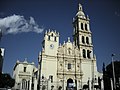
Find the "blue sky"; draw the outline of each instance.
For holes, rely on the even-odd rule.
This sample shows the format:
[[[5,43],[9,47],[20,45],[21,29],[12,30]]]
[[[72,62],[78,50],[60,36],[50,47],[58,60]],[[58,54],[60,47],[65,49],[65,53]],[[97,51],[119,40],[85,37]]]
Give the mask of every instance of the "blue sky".
[[[5,49],[5,54],[3,68],[3,72],[9,73],[12,75],[13,68],[15,64],[17,59],[23,62],[25,58],[27,58],[29,63],[30,62],[34,61],[37,66],[38,58],[38,54],[40,50],[41,52],[41,45],[43,38],[44,32],[49,29],[51,29],[55,30],[60,33],[60,42],[63,43],[63,41],[67,41],[67,37],[71,37],[71,41],[72,39],[73,28],[72,23],[72,19],[75,15],[77,12],[78,6],[78,2],[80,2],[83,6],[84,11],[86,15],[89,15],[90,19],[90,27],[92,32],[92,36],[94,48],[94,53],[95,53],[97,57],[97,63],[99,72],[100,71],[102,71],[102,67],[103,61],[107,66],[111,61],[111,54],[114,53],[117,55],[113,58],[116,60],[120,60],[120,41],[119,43],[120,35],[120,1],[118,0],[67,0],[1,0],[0,5],[0,20],[2,20],[6,18],[9,19],[9,17],[15,16],[20,20],[24,20],[24,22],[28,24],[30,29],[32,29],[30,25],[34,25],[35,29],[39,30],[43,29],[43,33],[42,31],[38,33],[37,31],[30,32],[16,33],[12,34],[10,33],[4,34],[0,43],[0,47],[4,47]],[[17,28],[19,27],[11,26],[9,26],[13,28],[13,27]],[[9,21],[5,22],[8,23]]]

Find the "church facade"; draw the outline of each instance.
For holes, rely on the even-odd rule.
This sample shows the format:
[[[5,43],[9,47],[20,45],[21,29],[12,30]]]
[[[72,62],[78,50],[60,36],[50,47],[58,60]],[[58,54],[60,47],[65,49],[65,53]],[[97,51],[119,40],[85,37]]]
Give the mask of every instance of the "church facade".
[[[24,62],[20,62],[18,59],[14,67],[13,73],[13,77],[15,80],[15,84],[13,88],[13,90],[37,90],[37,81],[38,81],[36,77],[37,77],[38,74],[37,73],[38,70],[35,66],[34,62],[31,63],[27,62],[27,59],[25,59]]]
[[[94,90],[95,86],[99,85],[98,82],[99,72],[97,71],[96,58],[96,57],[93,50],[92,35],[92,33],[90,29],[90,21],[89,17],[84,14],[83,9],[81,4],[79,4],[78,11],[76,15],[73,20],[73,43],[68,36],[68,41],[64,42],[61,46],[61,44],[59,44],[59,40],[60,36],[58,32],[50,30],[45,32],[44,39],[42,43],[42,50],[40,54],[39,55],[39,70],[40,75],[39,76],[40,82],[39,80],[40,88],[43,90],[80,90],[85,88],[89,88],[89,90]]]

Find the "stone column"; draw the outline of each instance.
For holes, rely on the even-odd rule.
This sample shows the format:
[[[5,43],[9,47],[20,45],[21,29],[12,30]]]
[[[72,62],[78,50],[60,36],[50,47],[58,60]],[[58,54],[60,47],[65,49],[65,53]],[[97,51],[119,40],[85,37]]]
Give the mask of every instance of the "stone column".
[[[30,79],[29,82],[29,90],[31,90],[32,81]]]
[[[66,90],[67,83],[66,83],[64,79],[64,86],[63,84],[64,88],[63,86],[64,89],[62,90]]]
[[[25,85],[23,80],[22,83],[22,89],[24,89]]]
[[[48,82],[47,86],[48,84],[48,89],[46,90],[51,90],[51,81],[52,80],[48,79]]]
[[[20,88],[18,89],[22,90],[22,81],[20,84]]]
[[[34,82],[34,90],[37,90],[37,79],[35,77]]]
[[[101,90],[104,90],[104,83],[102,78],[101,83]]]
[[[77,79],[77,89],[79,89],[79,83]]]
[[[113,83],[112,78],[110,78],[111,84],[111,90],[113,90]]]
[[[89,90],[91,90],[91,81],[90,79],[88,85],[89,83]]]

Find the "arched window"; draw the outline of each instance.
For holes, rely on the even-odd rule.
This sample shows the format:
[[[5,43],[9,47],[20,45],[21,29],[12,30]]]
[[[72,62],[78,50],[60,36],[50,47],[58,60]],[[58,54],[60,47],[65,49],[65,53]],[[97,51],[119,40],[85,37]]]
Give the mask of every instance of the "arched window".
[[[85,41],[84,36],[82,36],[82,42],[84,45]]]
[[[91,57],[90,56],[91,51],[89,50],[87,50],[87,56],[90,60]]]
[[[26,72],[26,68],[25,66],[23,71]]]
[[[88,30],[87,25],[86,23],[85,26],[85,30]]]
[[[86,43],[89,44],[89,39],[90,38],[86,37]]]
[[[71,69],[71,63],[68,63],[68,69]]]
[[[69,47],[68,49],[68,53],[70,56],[71,52],[71,49]]]
[[[53,38],[53,33],[51,35]]]
[[[50,36],[48,36],[48,40],[50,40]]]
[[[84,28],[83,27],[83,23],[81,23],[81,27],[82,31]]]
[[[26,87],[26,79],[22,79],[22,89],[25,89]]]
[[[86,52],[84,48],[83,51],[83,58],[86,58]]]

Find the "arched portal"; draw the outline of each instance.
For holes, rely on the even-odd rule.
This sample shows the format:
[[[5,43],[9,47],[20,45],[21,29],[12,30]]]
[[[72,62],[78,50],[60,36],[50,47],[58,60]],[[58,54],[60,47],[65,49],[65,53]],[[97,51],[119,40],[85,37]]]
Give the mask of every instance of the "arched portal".
[[[73,88],[74,87],[74,83],[72,79],[70,77],[67,81],[67,87],[69,88]]]

